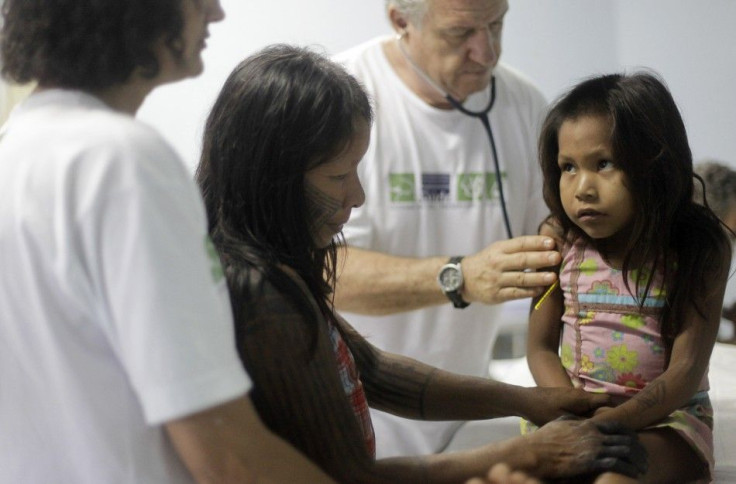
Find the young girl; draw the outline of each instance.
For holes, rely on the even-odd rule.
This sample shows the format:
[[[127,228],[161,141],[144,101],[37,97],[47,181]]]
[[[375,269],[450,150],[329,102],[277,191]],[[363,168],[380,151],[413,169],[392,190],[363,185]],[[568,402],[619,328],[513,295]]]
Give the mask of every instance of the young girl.
[[[529,321],[528,364],[539,387],[573,387],[612,395],[612,406],[596,410],[592,421],[616,420],[637,431],[649,455],[648,472],[638,481],[613,473],[602,474],[595,483],[709,481],[713,465],[712,440],[712,409],[708,397],[707,366],[716,336],[731,252],[729,239],[712,211],[693,202],[693,176],[692,159],[682,118],[665,84],[649,73],[630,75],[608,75],[584,81],[564,96],[547,115],[540,139],[540,161],[544,176],[544,197],[562,234],[560,280],[546,299],[535,301]]]

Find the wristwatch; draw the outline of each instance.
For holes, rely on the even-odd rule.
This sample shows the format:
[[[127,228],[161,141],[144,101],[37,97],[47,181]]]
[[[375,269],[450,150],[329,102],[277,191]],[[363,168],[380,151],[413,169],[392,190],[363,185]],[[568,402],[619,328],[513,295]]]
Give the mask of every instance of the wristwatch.
[[[440,268],[437,279],[440,286],[443,292],[450,300],[455,308],[465,308],[470,304],[463,300],[460,292],[464,284],[464,280],[461,265],[462,256],[456,256],[451,258],[448,262]]]

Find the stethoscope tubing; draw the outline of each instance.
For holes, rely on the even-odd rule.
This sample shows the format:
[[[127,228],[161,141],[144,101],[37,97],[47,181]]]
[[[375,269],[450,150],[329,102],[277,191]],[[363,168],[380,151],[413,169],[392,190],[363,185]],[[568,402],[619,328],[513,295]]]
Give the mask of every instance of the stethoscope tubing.
[[[510,221],[506,204],[498,155],[492,128],[490,121],[489,114],[495,102],[496,95],[495,84],[495,76],[492,76],[490,86],[490,97],[489,102],[485,109],[478,111],[473,111],[466,108],[456,99],[447,92],[445,96],[446,100],[457,110],[468,116],[478,118],[484,127],[488,137],[495,169],[496,179],[506,232],[509,239],[513,238]]]
[[[496,179],[506,232],[509,239],[513,238],[509,216],[504,193],[502,178],[497,150],[490,121],[489,114],[495,102],[496,96],[495,76],[491,76],[490,89],[490,98],[488,104],[484,109],[477,111],[467,109],[462,103],[447,92],[433,80],[415,63],[402,44],[403,34],[397,38],[397,44],[399,49],[414,71],[429,85],[442,94],[445,98],[455,109],[468,116],[478,118],[483,125],[488,137],[494,164]]]

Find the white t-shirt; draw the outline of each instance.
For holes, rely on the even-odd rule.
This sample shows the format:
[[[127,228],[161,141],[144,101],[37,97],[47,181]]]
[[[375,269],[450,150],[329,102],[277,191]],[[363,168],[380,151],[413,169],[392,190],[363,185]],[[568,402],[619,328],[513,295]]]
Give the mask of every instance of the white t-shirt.
[[[114,112],[97,99],[79,92],[54,90],[34,94],[14,112],[0,135],[0,427],[0,483],[180,483],[192,481],[170,445],[161,424],[244,395],[251,384],[237,357],[226,287],[218,259],[206,235],[205,215],[198,191],[174,151],[151,129],[131,117]]]
[[[414,257],[469,255],[506,236],[489,140],[480,120],[453,110],[437,109],[427,104],[405,85],[392,68],[382,50],[381,44],[386,38],[378,38],[336,56],[364,84],[374,99],[376,114],[370,147],[358,170],[367,196],[365,204],[354,212],[344,231],[348,244],[394,255]],[[445,305],[383,317],[373,317],[350,314],[348,320],[371,341],[383,349],[406,355],[453,372],[479,376],[486,375],[499,307],[475,304],[461,310],[454,308],[449,301]],[[503,187],[513,235],[535,234],[539,223],[548,212],[542,198],[541,173],[537,164],[537,135],[547,106],[542,94],[518,73],[500,63],[495,69],[496,97],[490,116],[502,174]],[[413,422],[374,412],[379,456],[404,455],[439,451],[447,444],[460,423]],[[488,104],[490,94],[488,88],[469,97],[465,104],[469,109],[480,110]]]

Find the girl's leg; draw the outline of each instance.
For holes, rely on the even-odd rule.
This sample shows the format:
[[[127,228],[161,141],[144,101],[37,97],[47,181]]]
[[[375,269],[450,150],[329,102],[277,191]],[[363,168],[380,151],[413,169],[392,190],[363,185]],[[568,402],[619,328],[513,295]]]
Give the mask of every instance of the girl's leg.
[[[638,480],[613,473],[602,474],[595,480],[595,484],[626,484],[639,482],[646,484],[682,484],[695,482],[705,476],[705,466],[693,449],[673,430],[664,428],[641,431],[639,435],[640,440],[648,453],[648,472]]]
[[[639,438],[648,452],[648,471],[643,482],[648,483],[690,483],[704,478],[707,471],[707,466],[685,440],[673,430],[668,428],[662,428],[643,431],[639,432]]]

